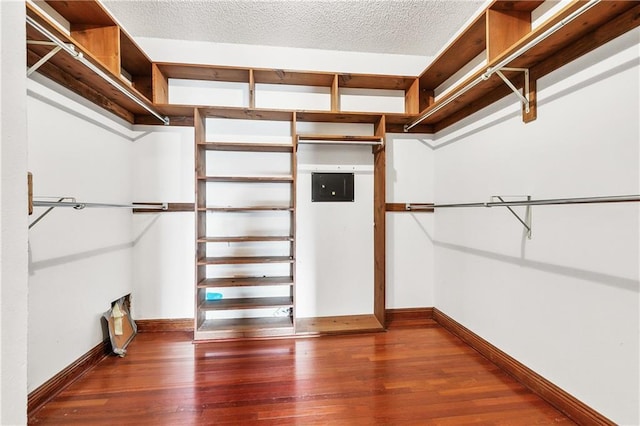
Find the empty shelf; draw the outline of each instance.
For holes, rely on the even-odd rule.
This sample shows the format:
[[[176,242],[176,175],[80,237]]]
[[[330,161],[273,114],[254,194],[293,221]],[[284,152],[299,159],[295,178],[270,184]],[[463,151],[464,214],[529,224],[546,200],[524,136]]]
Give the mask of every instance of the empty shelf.
[[[271,256],[259,257],[254,256],[250,257],[209,257],[197,260],[199,265],[240,264],[276,263],[293,263],[294,261],[293,257],[289,256]]]
[[[293,183],[293,177],[289,176],[200,176],[197,180],[203,180],[207,182],[229,182],[252,183]]]
[[[291,297],[257,297],[255,298],[246,298],[224,299],[205,301],[201,302],[198,309],[202,311],[221,310],[257,309],[285,307],[293,307],[293,301]]]
[[[198,284],[198,288],[236,287],[253,286],[289,285],[293,285],[293,276],[279,276],[277,277],[241,277],[219,278],[210,278],[202,280]]]
[[[269,317],[265,318],[247,318],[210,320],[206,320],[199,326],[194,334],[195,340],[207,340],[245,338],[253,338],[292,335],[294,331],[292,320],[288,317]]]
[[[265,242],[288,241],[292,241],[295,239],[291,236],[220,236],[218,237],[202,237],[198,238],[198,243],[208,243],[231,242]]]
[[[283,144],[261,143],[224,142],[206,142],[208,143],[198,144],[198,146],[208,150],[224,151],[255,152],[292,152],[293,148],[293,144]]]

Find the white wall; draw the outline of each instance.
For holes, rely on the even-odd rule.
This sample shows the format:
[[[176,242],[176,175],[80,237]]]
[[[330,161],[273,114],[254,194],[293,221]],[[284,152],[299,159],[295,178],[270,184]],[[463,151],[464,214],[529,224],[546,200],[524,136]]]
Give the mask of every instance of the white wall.
[[[570,206],[541,206],[533,208],[533,239],[527,240],[519,223],[504,209],[440,209],[435,214],[436,307],[590,406],[621,424],[638,424],[639,376],[639,206],[634,203]],[[522,123],[516,97],[510,97],[436,135],[436,203],[487,201],[490,196],[528,194],[538,199],[640,193],[639,170],[639,32],[638,28],[538,81],[538,120],[526,125]]]
[[[25,3],[2,1],[0,5],[0,147],[0,334],[0,424],[26,424],[27,390],[27,220],[26,210],[27,202],[26,179],[27,168],[26,125],[26,82],[24,62],[26,51],[24,42],[25,36]]]
[[[29,317],[28,386],[30,392],[105,339],[100,316],[111,307],[109,303],[132,292],[132,223],[130,210],[97,208],[80,210],[57,208],[29,231]],[[129,127],[86,106],[86,102],[38,75],[28,81],[27,103],[29,168],[34,177],[34,196],[74,196],[80,201],[110,203],[130,203],[132,199],[131,180],[132,139]],[[36,208],[32,220],[45,209]]]
[[[296,254],[296,311],[298,318],[368,314],[373,314],[373,155],[370,147],[355,146],[339,147],[332,145],[300,145],[298,149],[297,215],[296,232],[297,239]],[[312,202],[312,176],[313,172],[342,173],[354,173],[354,202]]]
[[[433,280],[434,275],[433,250],[433,214],[422,212],[388,212],[386,216],[386,308],[396,308],[435,307]],[[432,135],[404,134],[387,134],[387,145],[386,198],[388,203],[432,203],[434,196],[434,144]]]
[[[195,230],[194,213],[190,212],[133,214],[133,271],[132,316],[137,319],[176,318],[193,318],[194,300],[194,234]],[[135,136],[132,153],[132,182],[133,200],[138,202],[194,203],[194,133],[191,127],[134,126]]]
[[[304,70],[349,73],[379,74],[417,76],[424,70],[431,58],[426,56],[406,55],[399,55],[297,48],[218,43],[161,39],[157,38],[140,37],[135,40],[154,62],[166,62],[223,65],[228,66],[285,69],[290,70]]]

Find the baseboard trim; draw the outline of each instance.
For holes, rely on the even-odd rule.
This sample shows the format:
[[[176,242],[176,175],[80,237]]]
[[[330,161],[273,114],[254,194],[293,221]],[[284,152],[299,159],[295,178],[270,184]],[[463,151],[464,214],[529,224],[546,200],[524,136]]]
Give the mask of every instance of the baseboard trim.
[[[180,319],[154,319],[136,320],[137,330],[139,333],[162,332],[194,332],[194,318],[182,318]]]
[[[45,404],[56,396],[63,390],[100,362],[111,353],[111,346],[109,340],[104,340],[57,374],[37,388],[28,394],[27,409],[27,414],[29,418],[34,414]]]
[[[433,312],[433,317],[438,324],[459,338],[537,395],[579,424],[616,425],[612,421],[577,399],[551,382],[524,365],[462,325],[436,308]]]
[[[434,307],[421,307],[419,308],[410,308],[390,309],[386,309],[385,314],[385,326],[388,328],[403,327],[423,327],[436,324],[433,320]]]
[[[387,327],[426,326],[433,320],[433,307],[421,307],[415,308],[387,309],[385,312],[386,326]],[[154,319],[136,320],[137,330],[139,333],[160,332],[172,332],[176,331],[193,332],[194,328],[194,320],[191,318],[184,318],[180,319]]]

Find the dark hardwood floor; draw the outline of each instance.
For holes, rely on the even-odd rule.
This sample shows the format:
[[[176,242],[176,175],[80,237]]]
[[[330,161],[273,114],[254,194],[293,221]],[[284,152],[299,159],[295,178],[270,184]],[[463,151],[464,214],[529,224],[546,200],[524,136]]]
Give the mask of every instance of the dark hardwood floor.
[[[30,424],[155,425],[225,424],[380,425],[435,424],[439,425],[486,424],[510,425],[573,424],[570,420],[508,376],[460,340],[433,322],[428,320],[420,326],[393,328],[384,333],[299,339],[193,344],[189,333],[140,333],[132,343],[125,358],[109,357],[70,386],[30,418]]]

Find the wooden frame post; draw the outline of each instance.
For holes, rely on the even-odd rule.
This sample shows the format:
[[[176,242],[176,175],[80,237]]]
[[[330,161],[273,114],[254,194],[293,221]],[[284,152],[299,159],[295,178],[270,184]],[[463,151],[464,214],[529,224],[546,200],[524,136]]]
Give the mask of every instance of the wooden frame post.
[[[386,224],[385,220],[386,192],[386,144],[373,147],[374,161],[374,315],[383,328],[385,324],[385,317],[386,299],[385,295],[386,287]],[[386,122],[384,114],[375,126],[375,136],[381,136],[384,140],[386,133]]]

